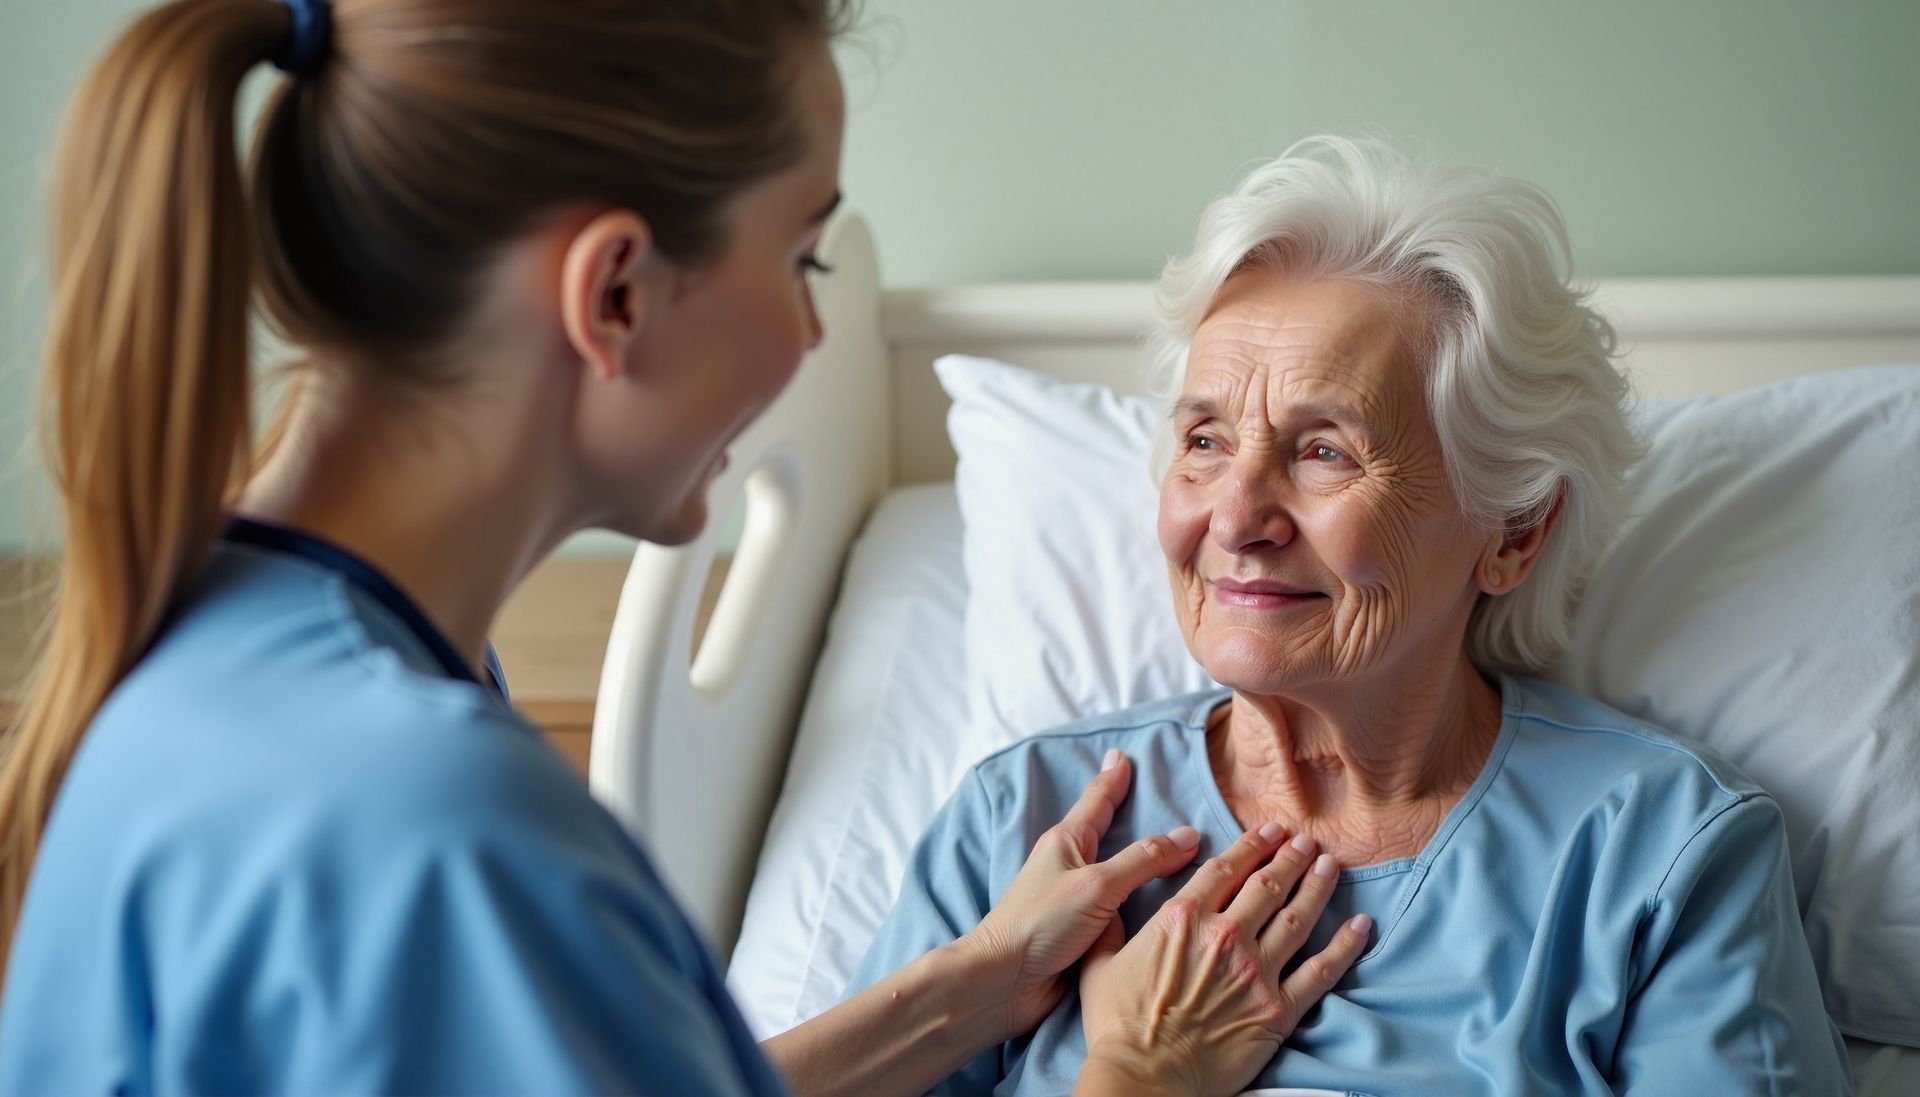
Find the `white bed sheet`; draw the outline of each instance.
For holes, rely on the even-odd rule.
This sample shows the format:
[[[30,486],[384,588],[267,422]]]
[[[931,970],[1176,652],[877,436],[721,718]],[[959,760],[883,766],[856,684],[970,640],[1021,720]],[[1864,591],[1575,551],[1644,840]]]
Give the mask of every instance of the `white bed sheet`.
[[[964,628],[967,587],[961,556],[961,523],[953,485],[949,482],[896,489],[883,499],[854,544],[755,877],[727,981],[755,1034],[765,1039],[834,1005],[894,898],[910,849],[969,761],[958,755],[967,717]],[[1920,1097],[1920,1051],[1848,1038],[1848,1050],[1860,1097]]]
[[[835,1005],[894,899],[912,845],[956,785],[963,769],[954,755],[965,722],[964,623],[966,584],[961,561],[961,524],[954,486],[950,482],[896,489],[881,500],[853,545],[798,730],[781,793],[770,821],[727,979],[752,1030],[764,1040]]]
[[[1858,1097],[1920,1097],[1920,1050],[1848,1038],[1846,1043]]]

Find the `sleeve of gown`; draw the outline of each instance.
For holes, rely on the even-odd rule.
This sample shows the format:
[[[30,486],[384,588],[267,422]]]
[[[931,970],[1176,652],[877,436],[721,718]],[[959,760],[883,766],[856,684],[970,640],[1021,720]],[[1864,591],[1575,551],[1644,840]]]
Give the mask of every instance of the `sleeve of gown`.
[[[1782,815],[1773,799],[1757,795],[1734,804],[1710,820],[1686,844],[1649,907],[1635,961],[1638,982],[1626,1015],[1615,1067],[1615,1090],[1630,1093],[1844,1094],[1850,1091],[1844,1046],[1826,1011],[1795,900]]]
[[[969,771],[961,786],[935,816],[909,859],[897,898],[850,982],[848,997],[935,948],[950,943],[975,927],[992,906],[991,803],[977,771]],[[1001,1078],[1001,1051],[995,1047],[972,1059],[931,1092],[942,1097],[966,1097],[989,1094]]]
[[[309,999],[285,1012],[285,1092],[347,1092],[697,1095],[760,1097],[785,1091],[726,997],[715,965],[640,853],[617,829],[557,803],[528,803],[511,795],[502,817],[449,824],[438,833],[400,839],[389,856],[356,855],[382,867],[361,877],[346,895],[312,895],[316,908],[339,903],[356,908],[337,924],[354,925],[357,940],[338,949],[345,962],[325,961],[330,918],[316,917],[319,940],[291,935],[270,959],[292,977],[267,981],[282,988],[308,982]]]

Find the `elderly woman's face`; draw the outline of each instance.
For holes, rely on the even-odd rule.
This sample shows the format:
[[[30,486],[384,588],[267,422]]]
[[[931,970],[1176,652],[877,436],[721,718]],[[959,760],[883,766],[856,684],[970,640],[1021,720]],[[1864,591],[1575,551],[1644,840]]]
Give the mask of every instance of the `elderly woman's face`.
[[[1230,279],[1194,339],[1183,389],[1173,417],[1174,457],[1162,487],[1159,530],[1188,647],[1218,681],[1235,688],[1266,693],[1393,667],[1397,661],[1444,643],[1457,652],[1478,591],[1474,569],[1497,535],[1468,522],[1448,485],[1437,437],[1427,413],[1421,368],[1407,351],[1403,332],[1416,323],[1374,287],[1347,281],[1296,281],[1270,270],[1248,269]]]

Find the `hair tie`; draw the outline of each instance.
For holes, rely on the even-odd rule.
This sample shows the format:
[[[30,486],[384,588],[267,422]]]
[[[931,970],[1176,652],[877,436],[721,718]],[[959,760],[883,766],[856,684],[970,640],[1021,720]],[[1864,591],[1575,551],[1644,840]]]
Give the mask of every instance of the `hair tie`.
[[[279,0],[291,13],[291,29],[285,47],[271,59],[277,67],[297,79],[309,76],[317,69],[329,50],[331,34],[330,0]]]

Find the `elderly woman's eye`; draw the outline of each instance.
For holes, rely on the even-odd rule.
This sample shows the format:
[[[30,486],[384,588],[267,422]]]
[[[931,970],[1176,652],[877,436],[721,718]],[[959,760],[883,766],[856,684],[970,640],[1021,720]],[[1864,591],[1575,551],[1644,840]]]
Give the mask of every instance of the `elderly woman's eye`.
[[[1187,445],[1189,449],[1208,451],[1218,449],[1217,441],[1203,435],[1193,434],[1187,436]]]
[[[1314,461],[1327,464],[1334,464],[1346,462],[1350,459],[1342,452],[1328,445],[1322,444],[1317,444],[1312,447],[1311,457]]]

